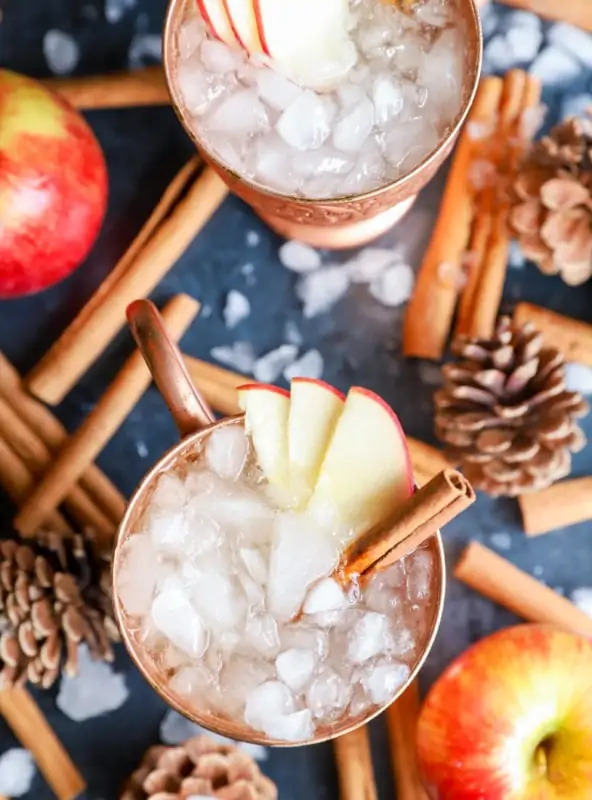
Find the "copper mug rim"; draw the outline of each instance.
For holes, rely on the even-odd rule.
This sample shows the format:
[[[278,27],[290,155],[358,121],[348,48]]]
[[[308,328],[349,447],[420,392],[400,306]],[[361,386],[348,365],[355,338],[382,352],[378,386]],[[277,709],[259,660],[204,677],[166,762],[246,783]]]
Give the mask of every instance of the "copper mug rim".
[[[355,730],[378,716],[399,697],[416,677],[429,654],[440,626],[444,605],[446,585],[446,573],[443,543],[439,530],[429,541],[430,550],[435,557],[435,566],[431,584],[433,588],[433,607],[429,633],[408,678],[392,698],[365,714],[354,717],[345,716],[343,720],[321,728],[309,740],[294,742],[273,739],[243,723],[211,712],[197,712],[185,706],[158,675],[158,670],[149,664],[126,622],[126,615],[117,590],[117,574],[123,543],[132,532],[137,519],[141,514],[158,475],[179,463],[187,461],[187,455],[214,430],[228,425],[244,423],[244,414],[213,421],[211,412],[186,372],[177,348],[169,342],[157,312],[151,301],[136,301],[136,306],[152,328],[151,332],[153,352],[146,360],[181,432],[182,439],[167,451],[146,474],[132,495],[115,537],[111,574],[114,614],[125,647],[133,662],[146,681],[167,704],[182,715],[209,731],[235,740],[275,747],[296,747],[325,742]],[[134,334],[146,358],[146,336],[135,329]],[[167,352],[160,350],[163,335],[166,339]]]
[[[483,42],[481,21],[476,0],[457,0],[468,8],[466,18],[471,28],[467,36],[468,43],[467,54],[472,46],[476,48],[475,56],[472,60],[469,89],[465,94],[461,108],[452,125],[433,150],[428,153],[411,171],[392,181],[369,191],[353,195],[345,195],[334,198],[308,198],[272,190],[235,172],[221,161],[216,156],[193,131],[176,90],[173,77],[175,56],[174,30],[177,20],[182,14],[187,0],[168,0],[163,36],[163,61],[166,83],[173,109],[183,128],[204,159],[214,167],[218,173],[228,177],[230,186],[237,181],[256,193],[277,201],[292,201],[304,206],[312,206],[328,204],[339,206],[348,204],[354,201],[369,201],[396,188],[401,190],[409,184],[413,185],[420,174],[428,169],[455,140],[469,112],[476,94],[482,67],[483,51]]]

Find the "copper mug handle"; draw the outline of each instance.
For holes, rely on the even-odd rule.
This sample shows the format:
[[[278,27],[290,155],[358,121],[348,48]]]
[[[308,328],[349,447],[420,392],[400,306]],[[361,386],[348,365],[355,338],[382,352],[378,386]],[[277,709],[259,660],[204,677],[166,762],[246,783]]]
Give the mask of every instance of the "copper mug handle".
[[[145,299],[133,301],[127,308],[126,315],[131,332],[159,390],[162,395],[183,438],[204,428],[215,422],[215,417],[210,407],[190,378],[180,351],[166,331],[162,317],[153,302]]]

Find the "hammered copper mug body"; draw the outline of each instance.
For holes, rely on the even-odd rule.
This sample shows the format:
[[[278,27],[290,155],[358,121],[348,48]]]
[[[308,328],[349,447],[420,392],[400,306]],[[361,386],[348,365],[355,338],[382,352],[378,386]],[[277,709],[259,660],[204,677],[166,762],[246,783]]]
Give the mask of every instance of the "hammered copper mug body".
[[[473,101],[480,75],[482,55],[482,42],[480,22],[475,0],[458,0],[459,23],[466,28],[465,75],[462,106],[457,116],[435,149],[408,174],[381,188],[358,195],[326,200],[310,199],[281,194],[252,183],[225,167],[193,132],[190,119],[184,108],[175,78],[176,52],[176,36],[185,12],[185,4],[196,0],[170,0],[164,29],[163,56],[165,71],[173,106],[183,126],[205,160],[216,170],[232,191],[252,207],[255,211],[274,231],[288,238],[298,239],[315,247],[332,248],[345,248],[363,244],[386,232],[409,210],[419,192],[433,176],[451,151],[460,129]]]
[[[216,422],[210,410],[186,372],[178,350],[165,333],[159,313],[150,301],[142,300],[132,304],[127,311],[133,333],[158,386],[174,418],[183,439],[165,454],[144,478],[131,499],[117,534],[113,558],[113,598],[115,615],[125,646],[140,672],[157,693],[172,707],[193,721],[214,732],[238,740],[274,746],[294,746],[294,744],[272,739],[246,725],[243,721],[219,715],[208,710],[198,711],[182,704],[181,700],[168,687],[166,677],[150,659],[122,605],[117,592],[117,575],[122,559],[122,546],[128,537],[141,529],[141,520],[161,474],[182,465],[196,460],[202,443],[212,431],[222,426],[244,424],[244,416],[231,417]],[[440,623],[445,596],[445,565],[442,541],[439,532],[427,542],[434,561],[430,590],[430,603],[423,637],[408,679],[388,703],[357,716],[348,716],[317,730],[313,739],[298,744],[312,744],[334,738],[350,731],[367,722],[379,714],[404,691],[417,674],[429,653]]]

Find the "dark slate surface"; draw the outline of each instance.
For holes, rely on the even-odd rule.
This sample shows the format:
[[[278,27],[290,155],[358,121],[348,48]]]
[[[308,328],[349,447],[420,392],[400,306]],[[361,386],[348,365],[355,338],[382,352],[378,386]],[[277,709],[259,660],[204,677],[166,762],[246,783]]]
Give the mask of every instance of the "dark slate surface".
[[[401,311],[384,308],[368,297],[365,287],[355,287],[331,313],[306,322],[294,291],[296,276],[283,268],[276,253],[281,242],[238,199],[228,200],[154,294],[159,302],[179,291],[188,292],[212,308],[211,317],[198,319],[184,341],[184,350],[207,359],[211,346],[249,338],[259,354],[282,344],[285,319],[292,319],[303,333],[304,348],[317,347],[325,357],[325,378],[345,390],[353,381],[374,388],[394,404],[410,434],[431,442],[432,389],[420,364],[403,360],[400,351]],[[109,214],[99,241],[87,263],[63,284],[35,297],[0,304],[0,347],[23,372],[30,367],[72,318],[119,257],[191,149],[171,110],[165,108],[92,113],[88,117],[106,152],[111,180]],[[136,0],[116,24],[106,22],[104,0],[53,0],[44,4],[31,0],[0,0],[5,10],[0,28],[0,64],[37,76],[49,75],[42,44],[45,31],[54,28],[73,34],[82,52],[76,71],[81,74],[126,67],[133,37],[159,33],[165,0]],[[76,725],[55,707],[54,692],[39,696],[39,703],[89,783],[84,798],[115,800],[118,787],[147,747],[156,742],[165,707],[133,669],[123,650],[119,651],[115,669],[124,673],[131,692],[129,700],[115,712]],[[451,567],[464,541],[474,537],[495,548],[496,542],[515,563],[568,594],[576,587],[592,583],[591,525],[582,525],[529,542],[522,533],[516,502],[480,497],[475,507],[446,531],[447,555]],[[150,389],[102,454],[98,462],[127,494],[149,466],[175,439],[175,432],[156,390]],[[451,579],[441,632],[420,679],[424,690],[459,651],[482,636],[515,620]],[[273,752],[264,769],[279,783],[281,800],[321,800],[338,796],[330,746]],[[568,289],[559,279],[544,278],[532,265],[508,271],[506,303],[525,298],[590,322],[591,285]],[[74,429],[113,377],[132,345],[125,332],[56,411],[69,429]],[[384,242],[405,242],[417,267],[439,201],[443,174],[424,192],[402,228],[391,232]],[[234,286],[249,297],[253,314],[233,331],[225,329],[221,313],[227,291]],[[380,720],[371,726],[380,798],[393,797],[383,726]],[[38,775],[26,798],[48,800],[52,794]],[[592,467],[591,448],[575,458],[575,474],[587,474]],[[0,753],[15,744],[12,735],[0,720]],[[561,100],[560,92],[546,91],[546,99],[555,115]],[[246,232],[257,231],[262,239],[255,248],[246,248]],[[249,283],[239,268],[250,261],[255,267]],[[583,70],[580,89],[591,88],[590,71]],[[11,506],[3,499],[1,512],[8,517]],[[500,533],[510,535],[510,549],[507,545]]]

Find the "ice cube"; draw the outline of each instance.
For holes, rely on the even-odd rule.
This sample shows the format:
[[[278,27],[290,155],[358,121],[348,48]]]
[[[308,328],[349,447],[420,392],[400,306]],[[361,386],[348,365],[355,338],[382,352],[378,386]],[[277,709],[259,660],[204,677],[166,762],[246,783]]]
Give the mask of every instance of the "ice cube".
[[[550,27],[547,33],[547,40],[554,46],[575,57],[588,68],[592,68],[592,35],[581,28],[565,23],[556,23]]]
[[[293,150],[278,136],[266,136],[255,143],[252,153],[253,164],[252,169],[256,178],[266,185],[271,186],[281,191],[292,194],[298,191],[300,186],[300,177],[295,175],[293,163]]]
[[[398,263],[399,257],[392,248],[365,247],[343,265],[347,270],[353,283],[367,283],[377,276],[394,263]]]
[[[288,687],[279,681],[267,681],[248,692],[246,700],[245,717],[246,722],[253,727],[266,731],[269,725],[273,724],[274,719],[294,712],[294,698]]]
[[[581,93],[579,94],[569,94],[562,99],[561,110],[561,118],[572,117],[584,117],[592,107],[592,94]]]
[[[304,614],[312,614],[344,608],[348,606],[348,600],[336,581],[330,578],[326,578],[313,586],[306,597],[303,607]]]
[[[224,533],[216,522],[210,518],[198,512],[193,514],[193,507],[191,501],[188,507],[188,519],[189,533],[186,542],[187,547],[186,551],[180,553],[181,556],[185,555],[193,557],[199,556],[208,551],[218,547],[224,539]]]
[[[435,130],[426,119],[413,119],[396,126],[386,134],[385,145],[385,154],[388,161],[402,173],[408,171],[418,164],[427,154],[437,146],[438,138]]]
[[[514,65],[516,61],[513,49],[509,44],[505,35],[499,34],[491,38],[485,47],[483,58],[484,70],[488,73],[504,73]]]
[[[324,367],[324,359],[317,349],[313,349],[308,351],[286,368],[283,372],[284,377],[288,382],[297,377],[305,377],[311,379],[318,379],[322,378]]]
[[[228,293],[223,311],[224,320],[227,328],[232,329],[248,317],[251,311],[251,307],[250,302],[247,297],[237,290],[232,289]]]
[[[279,259],[283,266],[292,271],[301,273],[315,270],[321,266],[321,257],[318,251],[305,243],[290,240],[284,243],[280,248],[278,253]]]
[[[262,69],[257,72],[256,81],[261,99],[275,110],[283,111],[297,99],[302,93],[302,89],[280,73],[272,69]]]
[[[372,100],[374,104],[375,119],[378,126],[384,127],[403,110],[404,100],[402,88],[400,83],[387,76],[380,76],[375,81],[372,88]]]
[[[194,697],[207,691],[213,683],[214,677],[204,666],[198,665],[193,665],[189,666],[183,666],[170,678],[169,683],[171,691],[184,697]]]
[[[387,651],[392,642],[390,635],[388,618],[384,615],[374,612],[369,612],[362,615],[354,625],[349,635],[348,656],[353,663],[360,664],[379,654]]]
[[[244,644],[253,652],[264,658],[275,658],[280,650],[280,642],[277,622],[271,614],[266,613],[250,615],[244,629]]]
[[[9,748],[4,751],[0,757],[0,790],[2,796],[19,797],[29,793],[36,773],[36,765],[32,753],[22,748]]]
[[[116,586],[119,597],[127,613],[133,615],[143,615],[149,612],[154,592],[156,577],[155,553],[149,536],[144,533],[131,535],[124,543],[121,550],[121,562],[116,574]]]
[[[244,61],[244,56],[241,50],[231,48],[222,42],[214,39],[207,38],[203,42],[200,50],[202,62],[208,72],[215,73],[225,73],[238,69]]]
[[[196,52],[204,38],[204,25],[199,15],[193,15],[184,21],[179,30],[177,36],[177,45],[181,59],[184,60],[188,59]]]
[[[346,83],[338,87],[337,92],[338,98],[341,105],[344,109],[350,109],[358,104],[365,96],[363,89],[357,85],[349,83]]]
[[[241,572],[238,576],[238,579],[246,598],[249,608],[257,607],[258,608],[263,607],[265,600],[265,593],[263,587],[255,581],[245,572]]]
[[[549,46],[543,49],[531,65],[529,72],[536,77],[540,79],[543,84],[550,87],[567,87],[580,76],[581,66],[573,54],[568,54],[557,47]]]
[[[565,367],[565,381],[567,390],[573,392],[579,392],[585,395],[592,395],[592,368],[586,365],[573,362],[568,362]]]
[[[366,588],[363,595],[363,604],[373,611],[389,615],[399,606],[401,602],[398,596],[392,590],[383,574],[378,573],[371,581]]]
[[[513,56],[516,65],[525,65],[530,63],[535,57],[539,51],[543,40],[543,34],[541,30],[535,27],[511,28],[506,35],[506,39],[507,45]]]
[[[164,510],[176,510],[182,507],[186,503],[187,497],[183,483],[178,476],[172,473],[162,473],[158,478],[156,486],[150,498],[152,505]]]
[[[239,556],[242,563],[245,567],[249,575],[258,585],[262,586],[266,585],[268,572],[268,563],[261,551],[255,548],[242,548],[239,552]]]
[[[328,188],[329,195],[333,190],[335,185],[333,177],[346,174],[353,168],[355,158],[351,155],[347,155],[328,145],[324,145],[318,149],[301,153],[299,157],[294,160],[294,168],[297,173],[308,181],[307,187],[313,182],[322,180]]]
[[[276,126],[276,130],[282,139],[292,147],[300,151],[319,148],[331,134],[331,123],[336,110],[331,101],[309,90],[305,90],[299,96],[282,114]]]
[[[182,555],[188,548],[188,541],[190,536],[189,521],[189,514],[182,508],[176,511],[165,510],[150,514],[148,525],[148,531],[155,550],[171,554],[177,554]]]
[[[204,654],[208,644],[208,636],[201,619],[189,599],[186,591],[179,581],[170,580],[152,602],[151,615],[152,622],[159,631],[181,650],[191,657],[198,658]]]
[[[259,100],[256,92],[252,89],[239,89],[221,100],[207,117],[206,124],[209,131],[217,133],[226,133],[239,134],[243,136],[250,135],[266,130],[269,124],[268,115],[263,105]]]
[[[129,693],[124,675],[116,672],[111,665],[92,656],[87,646],[83,644],[78,646],[78,674],[74,677],[64,674],[61,679],[59,691],[56,700],[56,706],[67,717],[76,722],[81,722],[113,711],[121,707],[127,700]]]
[[[278,717],[268,728],[265,732],[269,735],[280,740],[291,742],[301,742],[312,738],[314,731],[311,712],[306,709],[287,715]]]
[[[410,671],[409,667],[405,664],[393,663],[383,663],[375,665],[371,665],[362,679],[362,684],[373,704],[381,705],[388,702],[409,677]]]
[[[399,617],[390,627],[390,640],[387,646],[387,652],[391,655],[398,657],[408,656],[415,647],[415,639],[411,629],[403,626]]]
[[[352,687],[334,671],[329,668],[324,668],[311,684],[306,693],[306,704],[316,719],[328,722],[335,720],[343,714],[349,703],[352,695]]]
[[[571,599],[572,601],[578,608],[592,618],[592,588],[588,587],[579,587],[572,592]]]
[[[236,341],[232,345],[215,347],[210,350],[210,355],[217,361],[227,366],[240,372],[251,373],[255,357],[253,346],[250,342],[240,341]]]
[[[248,440],[242,425],[231,424],[214,430],[207,439],[205,451],[205,459],[208,467],[220,477],[226,480],[235,481],[242,472],[247,456],[249,445]]]
[[[309,319],[329,311],[346,293],[350,284],[350,280],[346,270],[339,266],[333,266],[320,269],[301,278],[298,283],[296,289],[297,294],[303,305],[303,314],[305,318]]]
[[[281,647],[284,649],[300,649],[312,651],[319,660],[323,660],[327,655],[329,643],[327,632],[311,627],[305,626],[301,623],[285,626],[280,629],[280,635]]]
[[[294,616],[300,609],[309,586],[317,580],[329,574],[336,563],[339,553],[339,545],[333,538],[314,528],[306,514],[284,513],[276,518],[273,544],[268,582],[268,607],[278,619],[287,620]]]
[[[50,29],[45,34],[43,38],[43,51],[47,65],[51,72],[56,75],[67,75],[74,71],[79,62],[80,54],[80,49],[76,41],[72,35],[61,30],[55,29]]]
[[[254,365],[253,370],[254,377],[259,381],[263,383],[273,383],[281,374],[284,369],[293,363],[298,353],[298,349],[295,345],[289,344],[284,344],[257,359]]]
[[[369,98],[365,97],[355,106],[346,112],[336,124],[333,133],[333,144],[339,150],[346,152],[355,152],[359,151],[371,132],[374,122],[374,108]]]
[[[211,84],[201,69],[193,64],[185,64],[181,63],[178,68],[177,81],[185,105],[190,114],[200,116],[205,113],[212,102],[224,93],[225,89],[224,84]]]
[[[408,301],[412,294],[415,281],[414,273],[410,266],[400,262],[389,267],[380,274],[373,278],[370,284],[369,291],[372,297],[384,305],[391,308],[397,307]]]
[[[340,185],[339,190],[340,194],[347,196],[367,191],[376,187],[385,181],[386,173],[386,167],[382,151],[374,138],[370,137],[365,143],[354,167]]]
[[[365,692],[362,686],[358,684],[354,687],[352,697],[348,709],[349,716],[353,718],[363,715],[367,712],[369,703]]]
[[[251,660],[235,653],[225,664],[221,670],[219,679],[220,687],[219,698],[216,705],[228,715],[237,716],[244,711],[247,695],[273,677],[273,666],[259,660]]]
[[[433,567],[433,556],[427,549],[420,549],[414,553],[407,560],[407,587],[408,599],[412,604],[426,599],[430,593],[431,578]]]
[[[216,632],[233,629],[237,630],[244,622],[246,611],[246,602],[244,596],[233,581],[225,574],[204,569],[197,569],[199,575],[192,592],[192,600],[196,610],[204,621],[207,627]]]
[[[290,689],[296,693],[300,692],[306,685],[310,679],[314,670],[316,659],[313,651],[293,648],[280,653],[276,660],[276,666],[278,678],[286,684]]]

